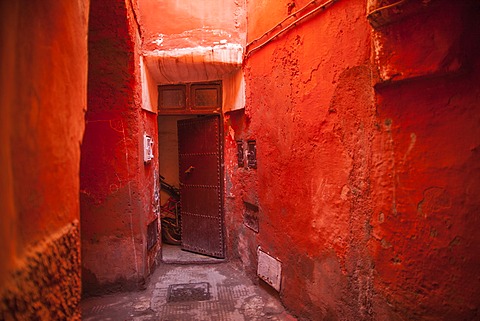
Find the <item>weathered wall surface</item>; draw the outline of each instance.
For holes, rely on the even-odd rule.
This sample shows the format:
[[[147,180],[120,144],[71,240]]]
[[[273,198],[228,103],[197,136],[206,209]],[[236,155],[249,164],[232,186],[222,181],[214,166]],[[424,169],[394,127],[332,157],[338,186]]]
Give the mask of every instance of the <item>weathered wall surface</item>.
[[[242,52],[246,37],[246,21],[245,0],[236,1],[226,0],[207,0],[203,1],[189,0],[180,1],[172,0],[138,0],[138,15],[142,28],[142,47],[146,65],[152,77],[158,84],[213,81],[222,79],[235,83],[228,74],[240,70],[242,59]]]
[[[374,288],[379,297],[386,301],[383,305],[378,302],[378,316],[391,320],[473,320],[479,318],[480,286],[479,216],[480,202],[478,196],[480,189],[480,106],[479,31],[480,6],[470,1],[449,2],[437,1],[425,10],[406,16],[398,22],[375,29],[374,61],[379,75],[376,86],[377,98],[378,126],[374,141],[375,151],[373,163],[374,175],[372,187],[374,200],[370,224],[372,229],[369,245],[375,264]]]
[[[193,0],[185,0],[180,2],[175,0],[138,0],[140,17],[144,32],[144,50],[165,50],[183,48],[191,48],[199,46],[211,46],[223,40],[229,43],[244,43],[246,30],[245,19],[244,1],[214,0],[199,1]]]
[[[154,250],[147,252],[146,238],[147,226],[155,217],[154,210],[156,205],[154,200],[155,176],[158,172],[156,158],[149,164],[143,165],[143,133],[155,137],[156,130],[156,115],[141,109],[142,97],[141,93],[139,47],[140,39],[130,1],[92,1],[90,14],[89,41],[88,111],[86,117],[86,130],[82,149],[81,172],[82,259],[84,292],[90,293],[113,287],[125,289],[138,287],[143,283],[155,259]]]
[[[256,269],[256,246],[260,247],[282,261],[283,271],[281,296],[285,304],[298,314],[313,319],[358,319],[369,316],[372,296],[371,260],[367,254],[368,231],[367,226],[370,210],[370,197],[369,174],[372,151],[371,143],[375,118],[374,91],[370,84],[370,27],[365,18],[365,1],[340,1],[253,54],[246,62],[247,99],[245,115],[240,112],[231,113],[227,119],[227,199],[226,203],[228,228],[233,253],[239,254],[246,267],[251,270]],[[248,6],[249,35],[254,39],[288,15],[288,1],[262,1],[258,8],[255,1]],[[235,151],[233,141],[238,139],[255,139],[257,144],[258,170],[235,169]],[[245,202],[258,206],[259,234],[243,225],[242,213],[247,211]],[[241,226],[238,232],[234,226]]]
[[[479,193],[479,129],[478,48],[474,45],[478,35],[473,23],[478,17],[478,8],[463,2],[435,1],[417,10],[404,9],[395,11],[395,15],[407,12],[407,16],[394,19],[380,28],[373,29],[367,18],[367,1],[344,1],[340,0],[250,56],[245,64],[247,91],[246,109],[225,115],[226,217],[229,253],[240,259],[248,270],[254,273],[256,266],[256,247],[260,246],[282,261],[283,271],[281,295],[283,302],[299,316],[314,320],[474,320],[479,307],[478,252],[478,199],[474,195]],[[249,42],[286,17],[294,2],[297,10],[309,1],[248,1],[248,30]],[[257,144],[258,170],[238,168],[236,164],[236,142],[255,138]],[[246,226],[244,214],[250,211],[247,202],[258,206],[258,234]]]
[[[0,181],[0,319],[79,319],[80,282],[79,183],[80,144],[84,129],[84,112],[86,108],[87,64],[87,36],[89,0],[62,2],[55,1],[1,1],[0,6],[1,25],[0,30],[0,71],[0,167],[2,171]]]

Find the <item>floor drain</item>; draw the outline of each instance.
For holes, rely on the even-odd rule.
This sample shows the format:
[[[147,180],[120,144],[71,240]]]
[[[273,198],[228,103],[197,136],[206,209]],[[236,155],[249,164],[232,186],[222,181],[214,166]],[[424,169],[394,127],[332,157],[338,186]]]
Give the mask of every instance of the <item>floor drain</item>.
[[[200,283],[179,284],[169,285],[168,292],[167,301],[170,302],[199,301],[204,301],[210,299],[210,284],[206,282],[202,282]]]

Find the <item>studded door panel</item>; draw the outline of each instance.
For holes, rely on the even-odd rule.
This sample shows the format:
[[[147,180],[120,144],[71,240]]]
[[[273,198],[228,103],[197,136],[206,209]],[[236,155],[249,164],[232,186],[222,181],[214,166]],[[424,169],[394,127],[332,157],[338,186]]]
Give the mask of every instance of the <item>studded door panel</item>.
[[[220,132],[219,130],[220,120],[219,116],[209,116],[207,117],[197,118],[178,121],[179,163],[181,189],[182,227],[182,249],[224,259],[223,220],[221,178]]]

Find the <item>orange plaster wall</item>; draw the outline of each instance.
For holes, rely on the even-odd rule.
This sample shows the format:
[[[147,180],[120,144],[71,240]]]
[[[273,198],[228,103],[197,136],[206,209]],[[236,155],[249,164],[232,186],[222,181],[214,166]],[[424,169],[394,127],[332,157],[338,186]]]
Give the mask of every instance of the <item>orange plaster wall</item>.
[[[165,50],[177,48],[186,48],[200,46],[211,46],[224,39],[230,43],[243,43],[245,36],[245,6],[244,1],[214,0],[199,1],[193,0],[178,1],[174,0],[138,0],[139,16],[144,32],[144,41],[143,50]]]
[[[84,129],[84,113],[86,109],[87,65],[87,33],[89,1],[73,1],[62,3],[55,1],[22,1],[8,2],[2,1],[0,5],[1,25],[1,45],[0,138],[0,166],[2,170],[0,177],[0,265],[0,318],[36,319],[79,318],[80,283],[79,194],[79,178],[80,146]]]

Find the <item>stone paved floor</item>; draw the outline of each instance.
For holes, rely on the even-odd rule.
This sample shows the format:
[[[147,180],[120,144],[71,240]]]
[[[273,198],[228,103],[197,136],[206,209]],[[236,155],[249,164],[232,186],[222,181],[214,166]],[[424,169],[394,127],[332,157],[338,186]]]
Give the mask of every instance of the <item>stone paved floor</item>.
[[[297,320],[287,313],[276,297],[266,288],[256,285],[231,263],[220,263],[218,264],[185,265],[161,264],[153,274],[145,291],[113,294],[85,299],[82,302],[82,319],[86,321],[107,320],[123,320],[142,321],[153,320],[174,321],[179,320],[186,321],[223,320],[242,321],[267,320],[292,321]]]

